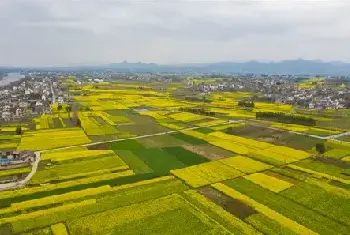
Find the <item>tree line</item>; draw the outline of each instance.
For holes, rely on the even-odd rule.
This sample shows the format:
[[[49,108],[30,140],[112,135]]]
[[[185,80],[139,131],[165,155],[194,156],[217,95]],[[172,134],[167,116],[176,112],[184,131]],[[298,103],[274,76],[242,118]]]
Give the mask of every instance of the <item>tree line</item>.
[[[200,108],[187,108],[181,107],[179,110],[179,111],[184,112],[188,112],[201,115],[210,116],[215,116],[216,113],[215,112],[211,112],[204,110],[206,109]]]
[[[255,106],[254,102],[252,101],[245,101],[243,100],[238,102],[238,106],[250,108],[254,108]]]
[[[315,126],[316,124],[316,120],[312,118],[303,116],[298,116],[294,115],[286,114],[282,112],[256,112],[256,119],[260,119],[277,121],[279,122],[293,124],[297,124],[311,126]]]

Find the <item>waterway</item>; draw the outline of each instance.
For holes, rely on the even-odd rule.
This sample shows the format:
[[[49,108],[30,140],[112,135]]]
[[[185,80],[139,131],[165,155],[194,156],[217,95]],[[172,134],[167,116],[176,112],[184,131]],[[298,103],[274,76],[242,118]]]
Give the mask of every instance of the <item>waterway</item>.
[[[25,77],[25,76],[19,73],[8,73],[8,75],[2,79],[0,81],[0,87],[3,86],[9,85],[11,82],[15,82]]]

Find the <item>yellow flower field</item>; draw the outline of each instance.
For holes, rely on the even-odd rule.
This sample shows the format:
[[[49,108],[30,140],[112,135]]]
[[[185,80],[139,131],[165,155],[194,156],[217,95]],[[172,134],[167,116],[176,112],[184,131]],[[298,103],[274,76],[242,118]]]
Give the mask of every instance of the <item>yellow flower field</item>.
[[[256,173],[249,175],[243,177],[250,181],[260,186],[276,193],[278,193],[293,186],[294,185],[290,183],[279,179],[272,176],[267,175],[263,173]]]
[[[272,147],[265,150],[268,151],[272,153],[275,153],[287,156],[291,158],[298,159],[296,160],[301,160],[307,158],[311,156],[311,154],[304,151],[298,150],[284,146],[274,146],[276,147]]]
[[[26,132],[22,135],[21,141],[16,150],[40,150],[49,149],[67,146],[77,145],[84,144],[92,142],[91,141],[80,128],[64,128],[62,129],[52,129],[36,131]]]
[[[243,173],[229,166],[218,161],[214,161],[205,163],[196,165],[181,169],[172,170],[170,171],[172,174],[185,181],[185,182],[193,187],[199,187],[218,182],[234,178],[243,175]]]
[[[59,151],[52,151],[46,152],[41,155],[41,159],[43,160],[47,160],[49,159],[52,161],[61,161],[80,158],[85,158],[94,156],[105,155],[111,155],[111,154],[115,155],[114,151],[112,150],[84,150],[76,151],[78,150],[74,150],[72,151],[67,151],[63,153]]]
[[[69,235],[67,231],[66,227],[63,223],[59,223],[59,224],[52,225],[51,228],[53,235]]]
[[[208,117],[195,114],[185,112],[182,112],[178,113],[174,113],[167,116],[178,121],[187,122],[197,121],[200,120],[205,119]]]
[[[57,212],[67,211],[74,208],[87,206],[88,205],[94,204],[96,203],[96,199],[90,199],[88,200],[87,200],[75,203],[65,204],[65,205],[52,208],[38,211],[20,214],[16,216],[5,218],[1,218],[0,220],[0,224],[7,223],[11,223],[16,221],[23,220],[33,219],[37,217],[44,216],[56,213]]]
[[[233,157],[227,158],[220,160],[219,161],[244,173],[252,173],[272,168],[273,166],[257,161],[247,157],[241,156],[235,156]]]
[[[109,185],[105,185],[97,188],[91,188],[79,191],[74,191],[67,193],[59,195],[55,195],[38,199],[27,200],[27,201],[16,203],[11,204],[10,208],[5,209],[7,213],[10,212],[26,209],[34,207],[38,207],[53,204],[77,199],[82,198],[87,196],[91,196],[111,191],[112,189]],[[4,214],[4,209],[0,209],[0,214]]]

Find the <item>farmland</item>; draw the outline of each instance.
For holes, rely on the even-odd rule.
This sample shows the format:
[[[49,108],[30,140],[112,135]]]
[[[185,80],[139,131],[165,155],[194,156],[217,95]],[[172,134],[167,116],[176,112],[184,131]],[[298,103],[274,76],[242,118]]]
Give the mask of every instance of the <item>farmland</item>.
[[[70,113],[58,109],[56,105],[52,105],[52,113],[43,115],[32,120],[32,126],[24,129],[22,135],[17,135],[14,128],[6,128],[0,134],[0,150],[27,150],[40,151],[41,159],[35,173],[24,187],[0,192],[0,234],[68,234],[72,235],[91,234],[266,234],[349,234],[350,164],[350,143],[322,138],[346,132],[346,130],[255,120],[255,113],[275,110],[288,113],[294,108],[290,105],[279,105],[263,102],[256,102],[255,108],[247,109],[237,105],[242,98],[250,98],[253,94],[246,92],[223,92],[209,94],[210,102],[195,101],[177,98],[175,91],[184,84],[138,84],[126,83],[76,84],[70,80],[68,88],[77,108]],[[32,168],[23,168],[0,171],[0,178],[28,174]],[[324,153],[318,153],[315,144],[324,144]]]

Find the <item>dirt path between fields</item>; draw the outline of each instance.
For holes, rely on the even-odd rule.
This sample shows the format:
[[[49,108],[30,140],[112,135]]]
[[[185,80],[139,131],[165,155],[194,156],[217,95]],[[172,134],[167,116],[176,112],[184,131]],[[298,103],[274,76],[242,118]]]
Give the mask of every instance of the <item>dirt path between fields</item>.
[[[12,189],[20,188],[25,186],[29,180],[33,177],[36,172],[40,161],[41,153],[39,152],[35,152],[36,158],[32,165],[32,170],[23,180],[15,182],[4,184],[0,184],[0,191]]]

